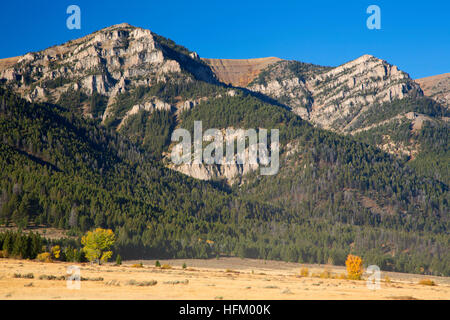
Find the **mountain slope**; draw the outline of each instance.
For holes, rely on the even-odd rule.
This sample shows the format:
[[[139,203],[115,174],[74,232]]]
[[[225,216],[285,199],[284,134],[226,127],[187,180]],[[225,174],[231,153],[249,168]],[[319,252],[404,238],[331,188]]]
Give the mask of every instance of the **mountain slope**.
[[[332,100],[331,88],[345,89],[345,77],[352,75],[369,88],[376,90],[361,98],[351,95],[338,95],[337,107],[361,100],[360,110],[350,109],[348,115],[361,122],[354,128],[366,128],[405,111],[416,112],[416,102],[425,99],[419,111],[432,116],[441,115],[442,107],[421,97],[419,88],[404,73],[370,56],[339,69],[287,61],[273,63],[260,73],[248,87],[266,87],[265,79],[279,83],[279,96],[226,85],[217,81],[211,69],[191,51],[149,31],[123,24],[101,30],[78,40],[15,60],[0,63],[8,89],[1,89],[0,128],[3,136],[1,155],[3,221],[42,223],[64,227],[77,234],[98,225],[112,228],[119,237],[119,250],[124,257],[204,257],[225,254],[294,261],[342,264],[350,251],[387,270],[449,274],[448,233],[448,184],[426,172],[421,176],[403,159],[398,159],[366,143],[363,136],[345,136],[313,126],[290,110],[289,104],[300,100],[310,104],[309,114],[316,109],[325,110]],[[170,136],[175,128],[186,128],[192,132],[194,121],[203,121],[203,128],[263,128],[280,130],[281,156],[280,171],[276,176],[262,177],[257,169],[246,173],[235,165],[233,169],[238,181],[230,188],[216,179],[229,178],[220,167],[202,182],[168,169],[167,152],[171,150]],[[351,123],[343,111],[329,120],[330,127]],[[423,139],[432,139],[438,131],[425,129]],[[413,102],[409,105],[395,96],[400,93]],[[386,79],[370,79],[376,73],[385,72]],[[30,103],[16,97],[12,91],[30,100],[43,103]],[[38,87],[44,90],[42,95],[32,95]],[[443,140],[432,147],[442,151]],[[356,84],[351,93],[361,93]],[[370,103],[373,94],[379,104]],[[445,131],[439,131],[439,137],[445,137]],[[403,102],[391,109],[396,101]],[[93,71],[91,65],[102,68]]]
[[[397,156],[407,158],[422,173],[440,180],[448,185],[450,181],[448,175],[448,140],[445,136],[449,125],[449,113],[445,106],[424,96],[421,88],[417,83],[425,84],[419,80],[415,82],[404,72],[384,61],[369,55],[365,55],[355,60],[335,68],[327,68],[294,61],[283,61],[275,63],[263,70],[255,80],[248,85],[249,89],[265,94],[283,103],[296,113],[316,126],[329,129],[344,134],[350,134],[363,141],[369,143]],[[435,79],[433,89],[427,87],[427,93],[432,96],[432,89],[438,96],[443,94],[446,78],[442,76]],[[423,139],[425,135],[429,136],[431,131],[436,131],[431,135],[443,137],[442,143],[435,144],[428,139]],[[425,125],[428,129],[426,134],[422,129]],[[434,145],[432,149],[427,146]]]
[[[219,80],[224,83],[234,85],[232,86],[244,87],[248,85],[254,78],[258,76],[261,71],[270,65],[278,61],[282,60],[275,57],[266,57],[268,58],[245,59],[213,59],[201,58],[211,69]]]
[[[99,31],[79,39],[35,53],[29,53],[12,61],[0,63],[0,78],[6,79],[8,84],[30,101],[69,102],[77,101],[76,105],[71,104],[72,108],[89,116],[98,116],[105,121],[109,116],[114,116],[113,107],[119,95],[141,86],[152,86],[181,78],[183,82],[198,79],[208,82],[216,82],[214,75],[209,68],[195,54],[169,40],[144,29],[133,27],[127,24],[120,24]]]
[[[229,193],[164,168],[159,162],[149,159],[124,138],[108,132],[91,120],[79,118],[66,110],[49,105],[31,104],[0,88],[0,127],[3,139],[0,147],[2,180],[1,218],[23,226],[30,222],[67,228],[76,233],[95,227],[111,227],[118,236],[118,251],[126,258],[163,257],[209,257],[218,254],[235,254],[239,256],[293,261],[343,264],[347,253],[352,250],[386,270],[448,274],[449,256],[446,250],[448,221],[445,208],[424,210],[419,209],[430,201],[439,207],[444,201],[442,190],[423,180],[417,179],[407,168],[395,169],[403,164],[395,162],[391,168],[389,156],[373,149],[378,164],[370,169],[358,155],[365,147],[346,138],[341,143],[334,134],[315,129],[305,123],[292,123],[282,139],[291,139],[285,135],[295,129],[300,135],[296,141],[304,147],[283,164],[281,175],[265,178],[248,175],[248,185]],[[339,152],[333,144],[343,145],[344,141],[354,152]],[[390,209],[387,214],[376,204],[381,198]],[[334,163],[332,173],[320,164],[325,160]],[[370,202],[372,206],[360,211],[360,201]],[[370,181],[360,179],[365,175],[363,168],[369,171]],[[376,173],[388,169],[387,173],[374,180]],[[352,188],[342,194],[342,188],[349,182]],[[380,185],[387,189],[375,198]],[[401,211],[406,204],[408,211],[399,215],[396,206]],[[398,184],[410,186],[399,193]],[[339,163],[347,163],[347,169],[340,167]],[[389,192],[393,195],[392,199],[384,198]],[[354,160],[344,159],[354,153]],[[330,179],[343,184],[329,183]],[[341,173],[351,170],[347,176]],[[323,146],[316,151],[314,146]],[[394,200],[400,196],[401,202]]]
[[[418,79],[415,80],[421,87],[425,95],[433,99],[437,102],[449,108],[450,106],[450,73],[447,73],[439,75]]]
[[[408,75],[386,62],[369,55],[364,56],[335,68],[328,68],[312,65],[303,64],[293,61],[283,61],[269,67],[262,75],[249,85],[250,89],[284,101],[296,113],[318,126],[340,132],[348,132],[354,129],[354,122],[376,103],[391,102],[396,99],[422,95],[420,88]]]

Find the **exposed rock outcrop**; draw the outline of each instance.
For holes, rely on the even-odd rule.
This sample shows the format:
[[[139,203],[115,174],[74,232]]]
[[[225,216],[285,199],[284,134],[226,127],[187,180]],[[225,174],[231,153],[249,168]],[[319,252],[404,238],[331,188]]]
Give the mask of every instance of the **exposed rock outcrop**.
[[[250,84],[250,89],[270,96],[290,106],[295,113],[321,127],[341,132],[348,132],[354,129],[353,125],[361,114],[378,103],[389,102],[394,100],[423,94],[419,86],[405,73],[401,71],[395,66],[369,55],[364,56],[335,68],[324,69],[323,67],[308,65],[296,67],[295,62],[284,61],[267,71],[266,77],[258,82]]]
[[[108,106],[105,111],[100,117],[104,120],[109,116],[111,111],[109,107],[116,101],[116,96],[139,86],[149,87],[160,82],[165,82],[175,75],[185,81],[198,77],[204,81],[215,82],[216,80],[210,69],[201,61],[196,53],[191,52],[148,30],[134,27],[126,23],[122,23],[100,30],[82,38],[71,41],[59,46],[55,46],[39,52],[29,53],[24,56],[0,60],[0,78],[4,78],[23,96],[31,101],[57,101],[61,95],[68,90],[80,90],[87,95],[99,94],[106,97]],[[83,110],[85,115],[89,116],[88,111]]]
[[[151,113],[152,112],[156,110],[163,111],[161,110],[169,111],[173,108],[172,107],[171,105],[163,101],[156,99],[152,100],[154,101],[148,101],[142,104],[138,104],[133,106],[130,110],[128,110],[118,126],[117,129],[120,129],[126,122],[129,117],[136,114],[142,110],[144,110]]]
[[[172,163],[171,158],[172,152],[181,152],[181,145],[172,145],[168,152],[165,156],[168,166],[173,169],[182,173],[201,180],[224,180],[230,184],[239,183],[242,177],[251,172],[258,170],[261,165],[265,166],[269,165],[270,155],[266,145],[261,145],[261,143],[257,143],[246,147],[242,155],[244,160],[238,161],[238,156],[236,151],[228,160],[225,148],[223,151],[223,156],[221,159],[221,164],[208,164],[203,161],[199,164],[195,164],[193,160],[189,163],[176,164]],[[234,143],[243,138],[244,131],[237,130],[234,128],[221,129],[224,139],[224,143]],[[253,154],[255,158],[251,159],[250,154]],[[228,129],[233,130],[228,133]]]

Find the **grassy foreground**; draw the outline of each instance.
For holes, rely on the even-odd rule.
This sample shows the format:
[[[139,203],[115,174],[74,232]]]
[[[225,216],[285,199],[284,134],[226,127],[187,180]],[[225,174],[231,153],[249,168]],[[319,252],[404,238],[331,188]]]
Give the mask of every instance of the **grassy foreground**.
[[[45,263],[26,260],[0,259],[0,299],[225,299],[383,299],[450,299],[450,277],[430,277],[418,275],[382,272],[380,290],[368,290],[365,280],[357,281],[338,278],[345,273],[345,267],[310,265],[272,261],[232,258],[202,260],[160,260],[162,268],[157,268],[153,261],[126,261],[120,266],[109,264],[105,265],[77,264],[80,268],[82,280],[80,289],[68,289],[63,276],[67,276],[67,268],[74,263]],[[301,269],[309,271],[307,276],[300,276]]]

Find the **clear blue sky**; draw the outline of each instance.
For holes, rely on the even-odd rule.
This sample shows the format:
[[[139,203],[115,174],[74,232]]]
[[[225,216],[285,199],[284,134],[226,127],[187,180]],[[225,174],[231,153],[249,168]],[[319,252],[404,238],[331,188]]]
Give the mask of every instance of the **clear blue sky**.
[[[189,1],[151,0],[144,1],[124,0],[90,0],[24,1],[16,0],[2,2],[0,13],[0,58],[21,55],[31,51],[36,51],[80,37],[102,28],[122,22],[149,29],[161,35],[168,37],[207,58],[250,58],[271,56],[333,66],[338,65],[367,53],[374,55],[398,66],[415,78],[450,72],[450,0],[406,1],[402,0],[380,1],[320,1],[316,0],[302,1],[243,1],[193,0]],[[66,9],[71,3],[81,7],[81,30],[70,30],[66,28]],[[365,26],[368,15],[365,8],[376,3],[381,9],[381,30],[370,30]]]

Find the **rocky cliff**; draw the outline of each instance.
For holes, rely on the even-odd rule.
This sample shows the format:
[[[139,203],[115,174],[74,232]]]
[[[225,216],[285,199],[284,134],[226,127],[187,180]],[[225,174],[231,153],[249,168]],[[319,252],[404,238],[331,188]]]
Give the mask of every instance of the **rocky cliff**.
[[[384,61],[369,55],[365,55],[357,59],[344,64],[335,68],[328,68],[291,61],[283,61],[263,71],[260,77],[248,85],[250,89],[267,95],[283,102],[303,118],[320,127],[340,132],[350,132],[358,127],[358,118],[370,109],[379,104],[409,97],[423,96],[422,89],[404,72]]]
[[[32,52],[20,57],[0,60],[0,78],[4,78],[12,87],[24,97],[31,101],[48,101],[57,102],[63,94],[70,92],[80,92],[87,96],[98,95],[106,98],[106,107],[99,116],[105,120],[111,113],[111,107],[115,102],[118,95],[131,91],[138,87],[151,87],[177,78],[187,82],[196,79],[208,82],[216,82],[215,76],[211,71],[199,58],[197,54],[177,45],[170,40],[155,34],[148,30],[134,27],[128,24],[124,23],[106,28],[79,39],[73,40],[59,46],[55,46],[39,52]],[[93,115],[86,102],[82,108],[84,113],[89,116]],[[143,104],[152,102],[142,101]]]

